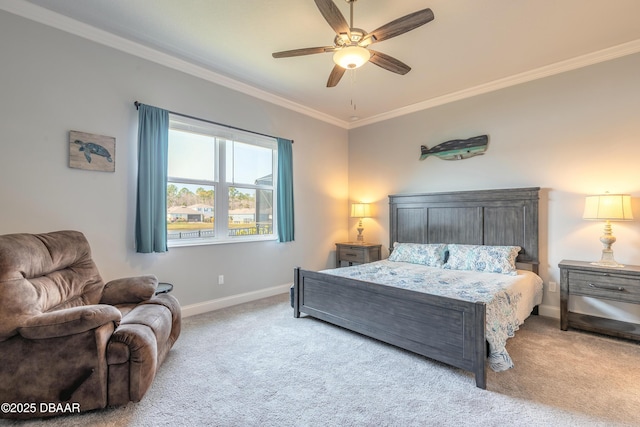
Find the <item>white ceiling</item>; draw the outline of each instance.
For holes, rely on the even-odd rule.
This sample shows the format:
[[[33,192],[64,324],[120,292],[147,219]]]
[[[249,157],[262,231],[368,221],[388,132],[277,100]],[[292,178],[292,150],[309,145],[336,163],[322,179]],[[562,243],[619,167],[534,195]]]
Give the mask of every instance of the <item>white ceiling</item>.
[[[354,72],[347,72],[336,88],[326,88],[326,82],[333,65],[331,53],[278,59],[272,58],[271,52],[300,48],[332,45],[335,34],[312,0],[0,0],[0,8],[191,73],[345,127],[350,128],[470,96],[640,51],[640,0],[358,0],[354,6],[354,26],[371,31],[392,20],[429,6],[436,17],[432,22],[395,38],[375,44],[374,49],[395,57],[413,68],[407,75],[400,76],[369,63]],[[334,1],[349,22],[349,6],[345,0]]]

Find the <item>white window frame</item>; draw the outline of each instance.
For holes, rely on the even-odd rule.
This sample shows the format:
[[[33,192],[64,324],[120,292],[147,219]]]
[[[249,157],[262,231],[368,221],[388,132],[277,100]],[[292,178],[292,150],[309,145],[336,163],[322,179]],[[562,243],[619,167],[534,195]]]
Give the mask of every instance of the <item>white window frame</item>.
[[[220,244],[277,240],[277,171],[278,159],[277,140],[273,138],[205,121],[169,113],[169,129],[184,131],[215,137],[215,174],[214,181],[190,179],[172,176],[168,176],[166,184],[182,184],[205,185],[214,189],[214,237],[168,239],[168,247],[175,247]],[[263,235],[229,236],[228,218],[229,214],[229,201],[228,194],[231,187],[256,190],[256,199],[258,190],[267,190],[272,191],[272,234]],[[227,182],[227,147],[224,142],[228,140],[272,149],[272,185],[267,185]],[[226,220],[219,221],[219,217]]]

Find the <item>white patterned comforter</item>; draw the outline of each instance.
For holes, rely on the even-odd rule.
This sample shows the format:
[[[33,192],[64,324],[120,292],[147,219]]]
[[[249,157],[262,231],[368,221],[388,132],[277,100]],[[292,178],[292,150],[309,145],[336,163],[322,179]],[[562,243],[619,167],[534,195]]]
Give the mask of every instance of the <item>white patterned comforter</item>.
[[[492,273],[449,270],[408,263],[383,260],[372,263],[321,271],[324,273],[436,295],[449,297],[472,302],[484,302],[486,306],[486,338],[490,347],[489,361],[490,367],[495,371],[503,371],[513,367],[513,363],[505,347],[507,339],[514,336],[519,327],[529,315],[532,309],[542,301],[542,279],[532,272],[521,270],[514,276]]]

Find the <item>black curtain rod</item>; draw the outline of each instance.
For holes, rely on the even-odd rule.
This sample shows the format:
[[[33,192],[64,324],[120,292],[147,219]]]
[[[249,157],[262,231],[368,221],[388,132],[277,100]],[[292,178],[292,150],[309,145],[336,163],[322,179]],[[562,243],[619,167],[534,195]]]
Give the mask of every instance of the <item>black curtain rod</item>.
[[[224,124],[188,115],[171,111],[167,111],[171,114],[208,123],[233,129],[254,134],[271,138],[277,139],[278,137],[244,129],[237,127]],[[142,103],[135,101],[134,104],[137,111]],[[294,142],[292,139],[291,141],[292,145]]]

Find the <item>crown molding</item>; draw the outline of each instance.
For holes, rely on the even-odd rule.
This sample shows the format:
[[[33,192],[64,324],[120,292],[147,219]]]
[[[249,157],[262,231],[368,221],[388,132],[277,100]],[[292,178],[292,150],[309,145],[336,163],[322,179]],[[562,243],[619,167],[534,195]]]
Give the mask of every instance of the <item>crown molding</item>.
[[[250,85],[233,79],[197,65],[105,31],[65,16],[36,5],[20,0],[0,0],[0,9],[19,16],[89,40],[188,74],[242,93],[328,123],[346,129],[349,123],[329,115]]]
[[[354,122],[350,122],[349,129],[352,129],[427,109],[490,92],[547,77],[614,59],[640,52],[640,38],[636,40],[587,54],[507,77],[466,89],[434,98]]]
[[[0,0],[0,9],[19,16],[66,32],[185,73],[276,105],[348,130],[398,117],[471,97],[607,61],[640,52],[640,39],[615,46],[486,83],[379,114],[368,118],[350,122],[345,121],[266,91],[217,73],[205,68],[107,32],[22,0]]]

